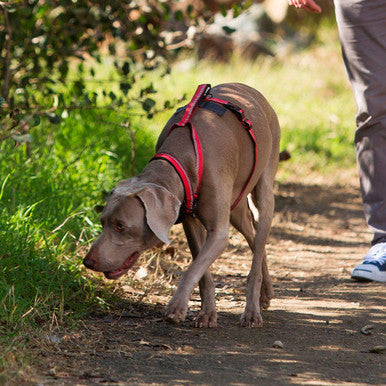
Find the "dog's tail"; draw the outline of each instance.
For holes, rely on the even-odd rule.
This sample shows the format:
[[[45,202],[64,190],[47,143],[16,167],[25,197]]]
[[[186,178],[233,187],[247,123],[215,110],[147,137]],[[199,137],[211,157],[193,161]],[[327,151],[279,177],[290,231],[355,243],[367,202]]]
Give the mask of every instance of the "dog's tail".
[[[290,153],[286,150],[284,150],[279,153],[279,162],[284,161],[285,161],[291,158],[291,157]]]

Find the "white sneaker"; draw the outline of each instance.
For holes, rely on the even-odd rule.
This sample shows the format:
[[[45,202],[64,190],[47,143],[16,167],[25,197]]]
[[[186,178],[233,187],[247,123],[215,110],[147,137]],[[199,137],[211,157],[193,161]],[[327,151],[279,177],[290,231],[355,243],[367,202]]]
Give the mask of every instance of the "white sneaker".
[[[354,268],[351,277],[354,279],[361,281],[369,281],[386,282],[386,242],[382,242],[374,245],[368,252],[364,258],[364,261],[359,265]]]

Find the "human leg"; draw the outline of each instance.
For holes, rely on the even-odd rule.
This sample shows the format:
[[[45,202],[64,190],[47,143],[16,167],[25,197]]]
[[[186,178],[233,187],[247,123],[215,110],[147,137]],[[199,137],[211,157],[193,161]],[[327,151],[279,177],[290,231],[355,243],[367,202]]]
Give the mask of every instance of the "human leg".
[[[357,127],[355,138],[355,144],[362,196],[366,221],[374,234],[373,245],[386,241],[386,16],[386,2],[382,0],[335,0],[336,15],[344,60],[359,112],[356,117]],[[379,270],[385,275],[386,282],[386,267],[379,266]],[[386,242],[385,244],[385,257],[386,255]],[[374,257],[373,253],[369,254]]]

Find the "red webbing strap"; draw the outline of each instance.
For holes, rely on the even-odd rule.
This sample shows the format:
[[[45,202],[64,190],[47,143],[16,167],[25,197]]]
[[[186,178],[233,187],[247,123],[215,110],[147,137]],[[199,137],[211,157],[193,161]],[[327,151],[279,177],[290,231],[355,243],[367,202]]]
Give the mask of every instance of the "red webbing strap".
[[[185,112],[181,120],[175,125],[173,126],[184,126],[188,123],[190,123],[190,119],[194,112],[197,106],[198,101],[210,90],[210,84],[201,84],[203,85],[199,85],[192,99],[185,110]],[[172,127],[169,132],[169,134],[172,129],[174,128]]]
[[[202,147],[197,132],[194,127],[190,121],[193,114],[197,108],[197,104],[209,91],[211,87],[210,84],[203,84],[199,85],[192,99],[189,103],[185,110],[184,114],[180,121],[172,126],[169,131],[168,136],[171,132],[171,131],[178,127],[189,127],[191,131],[192,141],[194,146],[196,157],[196,164],[195,164],[197,175],[197,184],[195,196],[197,198],[200,187],[202,178],[203,170],[203,162]]]
[[[253,167],[248,179],[245,184],[239,196],[235,201],[231,207],[232,211],[238,204],[242,198],[246,190],[248,185],[251,180],[253,175],[256,168],[258,157],[258,153],[257,142],[253,131],[251,127],[248,131],[252,139],[254,146],[254,162]]]
[[[241,200],[253,175],[256,168],[258,157],[258,148],[256,139],[252,128],[252,124],[249,120],[244,117],[244,111],[240,108],[234,105],[227,101],[222,100],[217,98],[210,97],[205,99],[205,100],[214,102],[222,105],[234,113],[241,122],[244,127],[248,132],[252,140],[254,148],[254,162],[252,170],[240,194],[233,204],[232,203],[231,210],[232,210],[236,207]]]
[[[181,180],[184,187],[185,193],[185,204],[188,215],[193,211],[194,207],[194,197],[192,187],[187,173],[185,169],[179,161],[173,156],[169,154],[165,153],[157,153],[151,160],[158,159],[162,159],[168,161],[175,169]]]
[[[169,162],[173,166],[180,177],[185,190],[185,209],[187,214],[191,214],[194,213],[197,198],[201,183],[203,171],[203,161],[202,148],[200,140],[196,130],[190,121],[191,118],[197,107],[198,102],[205,97],[211,88],[209,84],[201,84],[197,89],[192,99],[186,108],[183,116],[181,120],[169,129],[168,136],[176,127],[187,127],[190,129],[196,157],[195,165],[197,176],[197,186],[194,194],[188,174],[180,162],[172,155],[165,153],[158,153],[151,159],[163,159]]]

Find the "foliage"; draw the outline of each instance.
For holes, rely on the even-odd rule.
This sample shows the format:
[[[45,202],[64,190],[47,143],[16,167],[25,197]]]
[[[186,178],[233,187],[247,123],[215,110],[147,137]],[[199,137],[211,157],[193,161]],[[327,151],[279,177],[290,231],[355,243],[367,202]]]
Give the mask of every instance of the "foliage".
[[[187,6],[184,12],[167,0],[160,2],[149,0],[115,1],[106,3],[98,0],[48,1],[32,0],[0,1],[0,54],[5,60],[0,61],[0,77],[2,84],[0,98],[0,141],[11,138],[19,143],[31,142],[33,138],[29,133],[30,128],[39,125],[43,119],[46,124],[58,124],[63,116],[74,110],[83,109],[126,109],[131,102],[135,102],[142,107],[144,115],[152,116],[156,110],[154,101],[149,94],[156,92],[153,86],[146,85],[135,87],[143,76],[143,71],[151,71],[162,66],[164,73],[169,71],[170,52],[166,44],[169,31],[173,31],[175,24],[185,20],[195,23],[196,17],[193,6]],[[115,77],[95,78],[96,68],[103,60],[105,54],[114,57]],[[86,84],[91,81],[98,85],[97,91],[90,91]],[[241,5],[234,5],[235,14],[240,13]],[[118,97],[117,88],[112,89],[111,83],[117,84],[120,92]]]
[[[107,4],[96,0],[62,1],[53,1],[26,0],[0,2],[0,54],[5,60],[0,61],[0,77],[2,84],[0,103],[0,141],[10,137],[19,142],[29,142],[33,139],[28,133],[30,128],[39,125],[43,118],[49,124],[58,124],[64,111],[102,107],[107,109],[118,108],[134,100],[143,106],[145,114],[153,114],[154,102],[148,95],[154,92],[154,88],[144,87],[129,97],[129,92],[141,76],[141,70],[151,70],[163,64],[167,72],[167,63],[164,59],[167,53],[160,30],[162,22],[168,15],[168,8],[162,3],[149,1],[111,2]],[[104,47],[110,55],[115,55],[116,82],[121,90],[120,96],[108,86],[111,79],[95,80],[95,64],[102,62],[102,54]],[[88,78],[100,83],[98,92],[87,90],[85,84]],[[64,93],[64,88],[72,91]],[[77,71],[71,71],[75,65]]]

